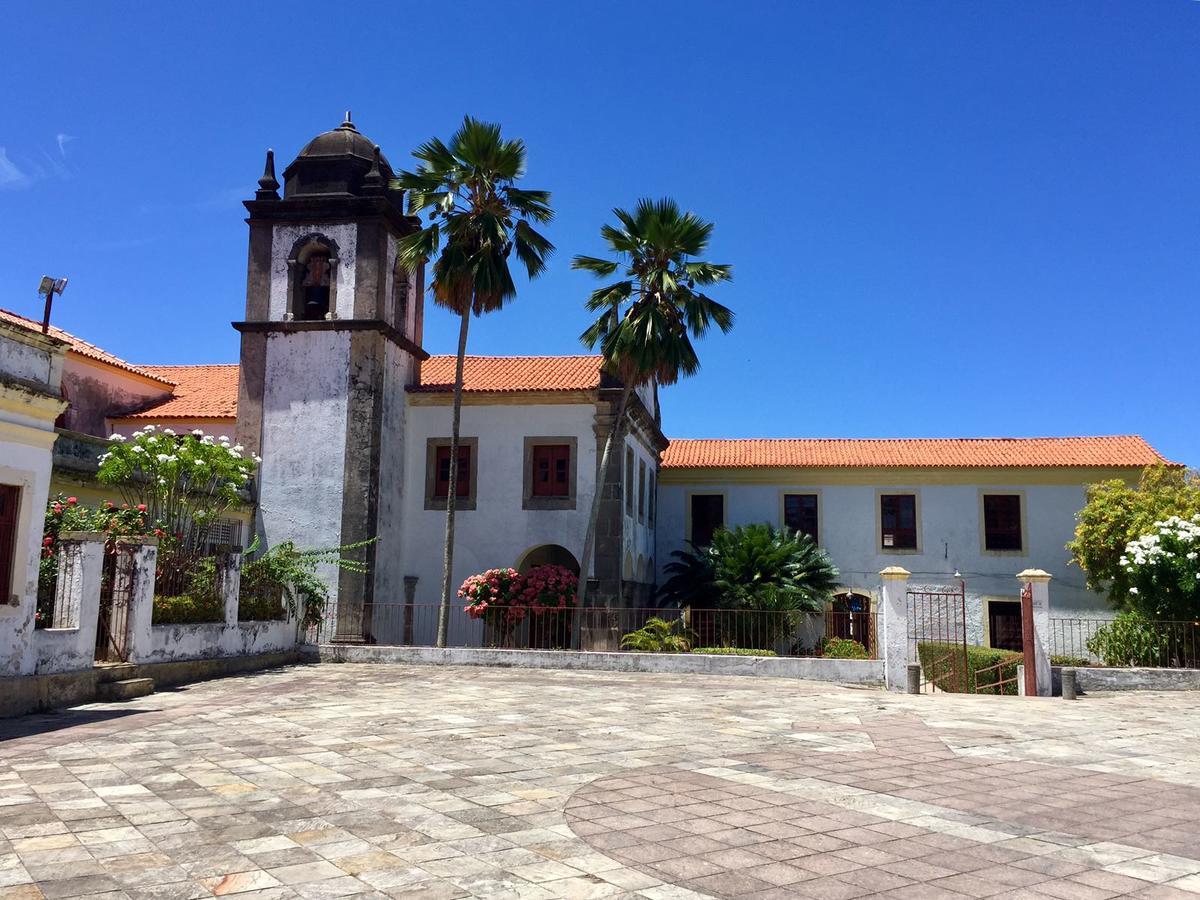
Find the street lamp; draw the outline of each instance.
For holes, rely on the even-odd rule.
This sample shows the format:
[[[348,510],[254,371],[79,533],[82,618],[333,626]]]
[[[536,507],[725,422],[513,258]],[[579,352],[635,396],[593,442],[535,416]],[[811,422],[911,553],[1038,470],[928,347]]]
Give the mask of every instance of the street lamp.
[[[65,289],[68,278],[53,278],[49,276],[43,276],[37,292],[45,295],[45,303],[42,330],[43,335],[48,333],[53,295],[57,294],[61,295]]]

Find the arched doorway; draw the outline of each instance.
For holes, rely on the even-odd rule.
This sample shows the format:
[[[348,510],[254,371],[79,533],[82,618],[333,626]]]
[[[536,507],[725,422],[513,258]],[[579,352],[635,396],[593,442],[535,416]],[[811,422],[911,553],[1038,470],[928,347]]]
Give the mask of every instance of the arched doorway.
[[[572,630],[574,626],[574,610],[569,609],[545,611],[527,616],[522,626],[526,645],[531,649],[569,649],[572,645]],[[530,548],[520,558],[516,566],[517,570],[523,574],[538,566],[555,565],[565,568],[577,576],[580,571],[579,563],[570,551],[558,544],[545,544]]]
[[[876,638],[871,611],[871,598],[868,594],[852,591],[846,591],[834,595],[830,608],[827,613],[826,636],[853,640],[859,643],[871,654]]]
[[[516,565],[517,570],[522,574],[535,567],[545,565],[560,565],[578,575],[580,570],[579,564],[572,553],[562,546],[555,544],[545,544],[532,547],[524,553]]]

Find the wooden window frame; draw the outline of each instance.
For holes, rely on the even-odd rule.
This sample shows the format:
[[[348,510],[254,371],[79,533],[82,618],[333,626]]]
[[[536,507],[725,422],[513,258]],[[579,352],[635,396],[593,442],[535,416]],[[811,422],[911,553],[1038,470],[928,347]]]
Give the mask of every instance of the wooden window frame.
[[[425,509],[445,512],[447,505],[447,496],[436,496],[438,449],[449,448],[451,441],[449,437],[427,438],[425,470]],[[477,437],[460,437],[460,451],[467,448],[470,459],[470,481],[468,494],[458,497],[455,506],[456,511],[472,510],[476,509],[476,500],[480,471]]]
[[[820,546],[822,531],[822,519],[823,507],[820,492],[816,490],[791,489],[780,492],[780,514],[779,521],[781,527],[789,527],[787,523],[787,502],[789,497],[812,497],[815,501],[816,506],[815,511],[815,528],[816,534],[812,536],[815,543]]]
[[[573,436],[528,436],[524,438],[523,461],[523,481],[522,508],[529,510],[572,510],[577,508],[578,458],[578,438]],[[568,494],[559,496],[534,495],[534,448],[542,446],[567,446],[569,455]]]
[[[728,527],[729,517],[729,506],[727,493],[723,491],[700,490],[687,492],[685,503],[685,536],[688,541],[695,545],[694,535],[693,508],[694,498],[702,496],[709,497],[720,497],[722,502],[722,522],[713,530],[723,527]]]
[[[883,554],[910,555],[922,553],[921,526],[921,504],[919,491],[894,488],[877,490],[875,507],[876,511],[876,548],[878,553]],[[885,542],[883,504],[886,499],[895,497],[911,497],[913,501],[913,546],[888,546]],[[893,529],[894,533],[901,529]]]
[[[1023,557],[1029,555],[1026,510],[1027,504],[1024,492],[1016,490],[1006,491],[987,489],[981,489],[979,493],[979,508],[980,548],[983,555],[996,556]],[[988,499],[993,497],[1008,497],[1015,498],[1018,504],[1018,539],[1021,545],[1016,548],[995,548],[989,546],[988,534],[987,509]]]

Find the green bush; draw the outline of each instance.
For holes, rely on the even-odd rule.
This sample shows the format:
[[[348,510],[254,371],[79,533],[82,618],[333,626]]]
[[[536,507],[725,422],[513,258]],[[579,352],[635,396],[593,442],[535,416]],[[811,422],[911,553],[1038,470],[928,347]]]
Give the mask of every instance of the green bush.
[[[820,647],[820,655],[825,658],[838,659],[856,659],[863,660],[871,658],[864,645],[850,638],[823,638]]]
[[[761,649],[752,649],[733,647],[699,647],[691,650],[691,654],[716,655],[751,656],[766,657],[774,657],[778,655],[773,650]]]
[[[691,634],[680,619],[674,619],[669,621],[656,617],[650,617],[642,628],[624,635],[621,642],[622,649],[640,652],[688,652],[691,648]]]
[[[1073,667],[1085,667],[1091,665],[1091,661],[1086,657],[1056,654],[1050,656],[1050,661],[1052,666]]]
[[[157,625],[182,624],[192,624],[224,622],[224,609],[220,598],[213,594],[206,595],[155,596],[153,601],[152,624]]]
[[[1018,686],[1014,680],[997,687],[998,682],[1015,679],[1017,666],[1022,662],[1022,655],[1011,651],[967,645],[965,653],[961,644],[937,642],[919,642],[917,647],[924,678],[945,692],[1016,695]],[[1003,663],[1000,669],[991,668]]]

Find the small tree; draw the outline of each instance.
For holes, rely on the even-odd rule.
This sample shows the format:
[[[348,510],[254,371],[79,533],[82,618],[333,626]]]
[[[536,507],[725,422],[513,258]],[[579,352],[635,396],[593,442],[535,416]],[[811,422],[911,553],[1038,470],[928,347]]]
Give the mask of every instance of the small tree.
[[[1173,516],[1189,519],[1200,512],[1200,479],[1196,472],[1164,465],[1146,468],[1136,488],[1114,479],[1088,487],[1086,505],[1078,514],[1074,539],[1066,545],[1072,556],[1072,561],[1084,570],[1088,589],[1107,593],[1109,600],[1119,608],[1128,608],[1132,583],[1128,571],[1120,561],[1129,543],[1155,530],[1155,524]]]
[[[461,407],[468,328],[471,316],[496,311],[517,294],[508,262],[514,251],[531,279],[541,274],[554,245],[532,226],[552,221],[549,192],[519,189],[514,184],[525,174],[526,150],[523,141],[502,139],[500,125],[485,123],[467,116],[448,144],[435,137],[413,152],[420,164],[414,172],[402,171],[393,185],[408,192],[408,212],[414,216],[426,215],[431,224],[397,241],[398,262],[412,273],[435,256],[430,288],[434,301],[460,317],[452,411],[442,591],[437,634],[437,647],[446,646],[451,596]]]
[[[184,435],[149,425],[127,438],[113,434],[107,452],[100,457],[98,481],[116,488],[128,506],[144,514],[146,522],[181,555],[197,554],[206,543],[211,526],[227,511],[243,502],[241,492],[254,474],[259,458],[246,456],[241,446],[232,446],[228,438],[208,436],[198,429]]]

